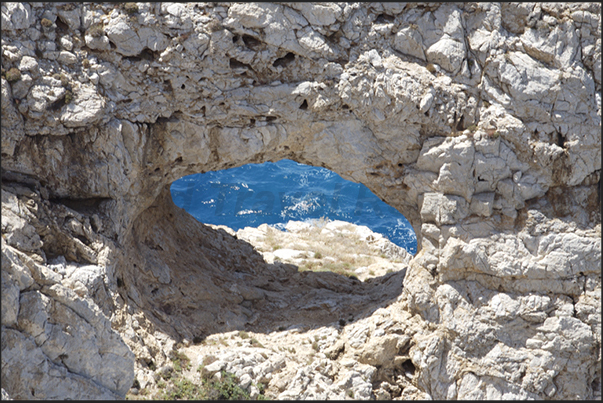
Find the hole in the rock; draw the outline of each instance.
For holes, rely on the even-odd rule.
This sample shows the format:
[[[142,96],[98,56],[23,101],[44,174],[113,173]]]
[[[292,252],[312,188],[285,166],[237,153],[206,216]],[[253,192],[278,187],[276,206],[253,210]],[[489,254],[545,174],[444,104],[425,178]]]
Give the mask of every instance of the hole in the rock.
[[[231,58],[229,62],[230,68],[234,69],[241,68],[246,68],[250,67],[248,65],[237,60],[233,58]]]
[[[323,218],[342,221],[365,226],[414,255],[417,249],[417,242],[413,228],[402,214],[381,200],[364,185],[345,180],[337,174],[325,168],[314,167],[287,160],[282,160],[276,163],[250,164],[235,168],[192,175],[176,180],[171,186],[171,192],[174,203],[204,223],[227,226],[236,231],[245,227],[256,227],[265,223],[283,230],[288,221],[311,221]]]
[[[245,34],[241,37],[244,43],[248,48],[253,49],[257,48],[261,43],[261,42],[252,36]]]
[[[304,100],[302,104],[300,105],[299,109],[303,110],[307,110],[308,106],[307,100]]]
[[[127,61],[132,62],[134,63],[143,60],[140,57],[136,56],[127,56],[122,59]]]
[[[46,110],[51,111],[55,111],[59,110],[64,106],[66,102],[65,100],[65,96],[63,96],[47,106],[46,109]]]
[[[277,59],[273,62],[273,66],[276,67],[280,66],[284,68],[285,67],[292,63],[295,59],[295,55],[291,52],[289,52],[283,57]]]
[[[456,125],[456,130],[459,131],[463,131],[465,129],[464,124],[464,117],[462,114]]]
[[[380,24],[385,24],[390,23],[395,21],[395,19],[393,16],[386,14],[381,14],[376,18],[375,23]]]
[[[57,30],[62,33],[65,32],[66,32],[70,29],[69,28],[68,24],[63,21],[63,17],[59,16],[56,20],[55,23],[57,26]]]
[[[415,367],[411,360],[406,360],[402,365],[403,370],[408,374],[411,376],[413,376],[415,372]]]
[[[600,378],[596,378],[596,379],[592,381],[591,386],[593,392],[599,392],[601,387],[601,385]]]
[[[565,141],[563,136],[561,133],[557,132],[556,141],[557,146],[562,147],[560,148],[565,148]]]
[[[160,52],[154,51],[148,48],[144,48],[142,52],[138,55],[143,59],[148,61],[152,61],[159,57]]]
[[[187,176],[172,183],[169,194],[163,194],[135,220],[132,231],[130,263],[119,273],[120,291],[139,300],[146,317],[157,329],[178,339],[185,338],[198,345],[217,333],[246,330],[268,334],[278,330],[297,329],[301,332],[319,326],[338,328],[356,323],[379,309],[397,301],[402,290],[409,257],[403,249],[415,255],[417,247],[414,231],[406,219],[396,210],[382,201],[363,185],[348,181],[328,169],[309,166],[285,159],[275,163],[252,164]],[[222,228],[207,224],[228,226]],[[231,230],[239,231],[234,237]]]

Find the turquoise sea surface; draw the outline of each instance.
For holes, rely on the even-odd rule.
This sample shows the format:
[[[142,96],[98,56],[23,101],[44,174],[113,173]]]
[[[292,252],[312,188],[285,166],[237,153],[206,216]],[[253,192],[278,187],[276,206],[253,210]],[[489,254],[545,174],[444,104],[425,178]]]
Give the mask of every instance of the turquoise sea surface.
[[[323,218],[346,221],[359,225],[364,225],[415,255],[417,248],[417,242],[413,228],[403,215],[377,197],[364,185],[348,181],[328,169],[309,166],[290,160],[282,160],[276,163],[250,164],[241,167],[186,176],[174,182],[171,186],[171,193],[175,204],[184,209],[201,222],[219,225],[225,225],[236,231],[247,226],[256,227],[264,223],[283,229],[289,220],[302,221]]]

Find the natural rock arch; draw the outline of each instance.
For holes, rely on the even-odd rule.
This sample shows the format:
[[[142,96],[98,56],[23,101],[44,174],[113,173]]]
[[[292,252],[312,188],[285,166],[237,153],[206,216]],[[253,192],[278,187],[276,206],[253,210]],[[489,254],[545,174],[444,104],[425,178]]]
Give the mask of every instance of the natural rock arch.
[[[24,375],[10,377],[11,393],[29,399],[29,387],[50,390],[45,397],[123,396],[134,371],[113,362],[113,372],[99,374],[32,338],[40,330],[26,313],[49,312],[48,301],[57,301],[98,325],[95,336],[114,347],[124,361],[134,360],[111,333],[111,323],[124,334],[137,334],[132,320],[145,320],[127,309],[142,300],[135,286],[121,296],[119,288],[136,283],[131,270],[154,220],[167,224],[158,232],[174,230],[168,187],[173,180],[188,174],[286,158],[330,169],[344,177],[362,183],[409,219],[416,232],[419,252],[407,274],[403,292],[407,311],[421,318],[430,333],[412,333],[416,386],[434,398],[481,397],[492,387],[514,397],[600,398],[600,296],[600,49],[600,6],[596,4],[320,4],[242,4],[223,5],[139,3],[133,17],[122,8],[104,4],[64,5],[47,10],[36,4],[3,4],[3,67],[19,69],[21,78],[2,77],[3,255],[3,296],[3,330],[14,345],[31,345],[46,364],[81,374],[71,386],[60,387],[42,370],[26,365],[23,374],[41,371],[44,380],[35,385]],[[85,288],[96,304],[87,317],[74,294],[63,290],[69,282],[46,259],[58,256],[99,268]],[[149,326],[127,342],[139,360],[162,351]],[[580,340],[579,354],[561,345],[552,357],[546,339]],[[503,361],[517,359],[522,371],[499,364],[492,371],[485,357],[494,350]],[[476,367],[475,374],[431,365],[432,358]],[[17,353],[5,357],[3,344],[3,369],[21,360]],[[545,364],[531,368],[532,358],[547,355]],[[156,321],[168,323],[170,314],[165,312]],[[62,51],[45,44],[57,40]],[[150,274],[166,282],[161,270]],[[216,232],[205,236],[225,242]],[[562,37],[564,46],[548,46]],[[168,258],[155,256],[160,267]],[[102,21],[103,31],[91,31]]]

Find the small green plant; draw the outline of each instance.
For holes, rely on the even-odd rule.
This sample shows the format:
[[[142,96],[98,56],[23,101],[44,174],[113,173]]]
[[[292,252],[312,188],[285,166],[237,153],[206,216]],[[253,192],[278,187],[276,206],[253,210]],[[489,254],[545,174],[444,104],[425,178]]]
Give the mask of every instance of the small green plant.
[[[85,68],[90,68],[90,64],[91,66],[89,59],[86,58],[82,60],[82,66]]]
[[[347,393],[348,397],[353,398],[354,398],[354,394],[353,389],[352,391],[351,389],[347,391]]]
[[[65,105],[70,104],[73,100],[73,95],[71,91],[67,90],[64,97],[64,103]]]
[[[312,343],[312,348],[317,352],[319,352],[319,346],[317,342],[316,341]]]
[[[245,331],[239,331],[239,337],[243,339],[248,339],[250,338],[249,334]]]
[[[19,69],[14,67],[13,67],[6,72],[6,80],[9,82],[15,82],[21,79],[21,73]]]
[[[266,386],[264,383],[258,382],[260,383],[254,383],[254,386],[258,389],[259,393],[257,400],[271,400],[267,397],[266,397],[264,393],[265,393]]]
[[[253,347],[264,348],[264,347],[257,339],[253,338],[251,338],[251,346]]]
[[[191,364],[190,363],[190,359],[183,353],[177,351],[173,351],[171,359],[174,367],[174,371],[178,372],[182,372],[183,369],[186,370],[190,369]]]
[[[160,389],[164,389],[166,387],[166,383],[162,380],[159,380],[157,383],[157,388]]]
[[[53,26],[53,22],[50,20],[46,18],[42,18],[41,22],[40,22],[43,27],[45,28],[49,28]]]
[[[373,275],[371,276],[375,275],[375,274],[374,270],[369,270],[369,275]]]
[[[167,381],[168,380],[174,375],[172,370],[168,370],[161,372],[160,375],[163,379]]]
[[[477,130],[477,126],[475,125],[471,125],[466,129],[468,130],[472,133],[473,133]]]
[[[273,247],[273,251],[277,250],[282,248],[282,246],[280,245],[274,245]]]
[[[386,272],[386,274],[392,273],[393,271],[393,269],[388,269]]]
[[[204,395],[203,390],[200,386],[196,385],[187,379],[185,378],[179,378],[173,382],[173,385],[163,392],[159,397],[160,399],[169,400],[174,400],[178,399],[183,400],[197,400],[202,399]]]
[[[430,73],[435,74],[437,71],[435,67],[432,63],[428,63],[426,66],[426,68]]]
[[[238,378],[233,374],[222,370],[220,380],[210,379],[204,379],[205,399],[216,400],[249,400],[250,396],[249,393],[238,385]]]
[[[87,34],[91,36],[96,38],[101,37],[104,35],[104,29],[102,24],[98,23],[93,25],[87,30]]]
[[[322,259],[323,256],[322,253],[318,252],[315,252],[314,257],[314,258],[318,259]]]
[[[135,2],[128,2],[123,5],[123,8],[126,13],[131,15],[136,13],[140,10]]]

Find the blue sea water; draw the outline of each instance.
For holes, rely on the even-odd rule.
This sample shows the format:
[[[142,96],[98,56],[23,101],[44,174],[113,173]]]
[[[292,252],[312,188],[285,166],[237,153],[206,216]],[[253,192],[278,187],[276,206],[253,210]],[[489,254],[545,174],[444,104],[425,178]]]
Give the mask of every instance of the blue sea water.
[[[345,180],[335,173],[327,169],[300,164],[291,160],[282,160],[276,163],[250,164],[241,167],[186,176],[172,183],[171,192],[175,204],[184,209],[201,222],[218,225],[225,225],[236,231],[247,226],[256,227],[264,223],[283,229],[289,220],[302,221],[324,217],[333,220],[340,220],[366,226],[415,255],[417,248],[417,242],[413,228],[403,215],[377,197],[364,185]]]

